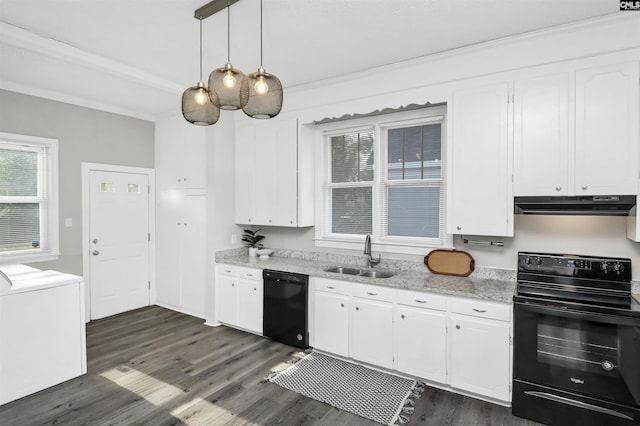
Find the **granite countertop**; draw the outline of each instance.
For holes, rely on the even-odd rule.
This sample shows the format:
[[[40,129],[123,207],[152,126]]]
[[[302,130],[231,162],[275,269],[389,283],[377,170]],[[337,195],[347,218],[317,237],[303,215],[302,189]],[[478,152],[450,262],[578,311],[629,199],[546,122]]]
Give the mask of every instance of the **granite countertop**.
[[[516,285],[516,280],[491,278],[483,276],[474,272],[468,277],[457,277],[431,274],[423,264],[422,271],[382,267],[374,269],[394,271],[395,275],[389,278],[373,278],[327,272],[323,270],[335,266],[354,266],[366,269],[350,263],[321,260],[284,257],[274,255],[264,260],[244,254],[241,255],[216,256],[217,263],[264,269],[271,269],[280,271],[298,273],[316,277],[320,277],[373,285],[459,296],[511,303]]]

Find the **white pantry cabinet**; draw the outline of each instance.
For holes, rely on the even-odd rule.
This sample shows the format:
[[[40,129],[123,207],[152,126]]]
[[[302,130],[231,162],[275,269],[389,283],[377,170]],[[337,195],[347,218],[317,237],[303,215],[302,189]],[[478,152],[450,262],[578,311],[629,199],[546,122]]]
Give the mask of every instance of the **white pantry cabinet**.
[[[451,314],[449,319],[450,339],[450,371],[449,384],[454,388],[470,392],[503,401],[510,401],[511,367],[511,306],[506,304],[458,298],[451,298],[450,303]]]
[[[235,212],[234,216],[236,224],[268,226],[300,227],[313,225],[313,151],[312,140],[303,140],[298,137],[298,123],[296,118],[277,118],[267,121],[241,121],[236,125],[235,150]]]
[[[397,305],[394,311],[395,367],[398,371],[439,383],[446,383],[447,359],[447,297],[439,295],[409,291],[397,290]]]
[[[453,234],[485,235],[496,236],[513,236],[513,192],[511,178],[511,172],[509,128],[509,87],[507,83],[498,83],[480,87],[458,90],[453,93],[451,141],[448,145],[449,161],[449,181],[448,190],[449,202],[447,226],[447,232]]]
[[[555,195],[634,195],[638,193],[638,147],[639,109],[638,63],[628,63],[583,69],[573,73],[562,73],[516,81],[514,93],[514,194],[518,196]],[[575,92],[570,90],[575,82]]]
[[[215,304],[215,313],[217,321],[229,326],[258,334],[263,334],[263,288],[262,271],[258,269],[219,264],[216,267]]]
[[[311,334],[312,343],[314,347],[333,354],[345,357],[349,357],[349,333],[350,283],[332,280],[317,278],[313,296],[313,330]]]

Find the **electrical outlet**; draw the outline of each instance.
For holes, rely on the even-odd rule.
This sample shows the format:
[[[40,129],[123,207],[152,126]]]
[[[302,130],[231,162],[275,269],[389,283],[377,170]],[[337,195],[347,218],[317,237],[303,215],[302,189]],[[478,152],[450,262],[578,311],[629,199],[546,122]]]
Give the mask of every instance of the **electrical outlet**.
[[[72,227],[72,218],[65,218],[65,227]]]

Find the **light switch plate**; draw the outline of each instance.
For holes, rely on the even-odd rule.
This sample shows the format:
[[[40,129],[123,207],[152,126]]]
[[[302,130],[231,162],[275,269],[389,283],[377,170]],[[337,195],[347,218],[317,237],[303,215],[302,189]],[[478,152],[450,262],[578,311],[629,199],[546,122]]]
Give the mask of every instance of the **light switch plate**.
[[[72,218],[65,218],[65,227],[72,227]]]

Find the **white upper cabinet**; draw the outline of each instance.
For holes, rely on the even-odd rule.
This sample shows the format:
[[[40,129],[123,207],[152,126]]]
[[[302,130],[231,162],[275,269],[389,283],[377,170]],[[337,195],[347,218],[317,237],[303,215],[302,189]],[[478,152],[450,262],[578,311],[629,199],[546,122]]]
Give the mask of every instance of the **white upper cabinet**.
[[[156,163],[158,188],[183,189],[206,188],[206,133],[204,127],[191,125],[179,115],[156,123],[156,130],[155,159]]]
[[[638,63],[617,64],[579,70],[575,73],[564,73],[515,81],[514,100],[514,194],[518,196],[559,195],[635,195],[638,191],[638,128],[639,112]],[[575,93],[571,90],[575,79]]]
[[[577,195],[638,194],[638,154],[640,109],[638,62],[631,62],[617,65],[610,65],[576,71],[576,191]]]
[[[508,128],[509,114],[509,88],[507,82],[469,89],[454,91],[451,117],[452,123],[452,134],[448,145],[449,161],[448,209],[447,232],[454,234],[489,235],[494,236],[513,236],[513,208],[509,138]]]
[[[312,141],[301,141],[298,135],[298,124],[295,118],[278,118],[266,121],[241,122],[236,128],[235,163],[235,223],[241,224],[295,227],[313,225],[313,202],[304,194],[313,193],[313,170],[309,166],[312,150]]]
[[[569,147],[569,74],[560,74],[518,81],[515,82],[514,91],[514,194],[523,196],[550,195],[565,195],[570,192],[569,187],[573,182],[568,169]]]

